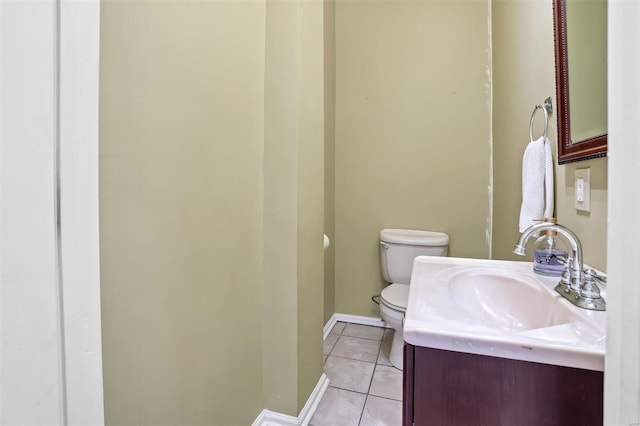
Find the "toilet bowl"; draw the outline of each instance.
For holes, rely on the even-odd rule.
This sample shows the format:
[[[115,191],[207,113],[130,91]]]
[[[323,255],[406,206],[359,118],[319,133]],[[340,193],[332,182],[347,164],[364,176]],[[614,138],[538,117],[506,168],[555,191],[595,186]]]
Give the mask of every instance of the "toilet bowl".
[[[386,324],[394,329],[393,339],[389,356],[389,361],[397,368],[402,369],[403,365],[403,349],[404,343],[402,331],[404,316],[408,300],[409,284],[391,284],[382,291],[380,299],[380,313],[381,317]]]
[[[448,252],[449,235],[439,232],[402,229],[383,229],[380,233],[380,251],[381,267],[383,278],[391,284],[382,290],[380,297],[380,315],[384,322],[395,331],[389,356],[389,360],[393,366],[399,369],[403,370],[403,349],[404,345],[403,332],[403,326],[404,314],[408,303],[411,273],[415,257],[423,255],[438,256],[446,256]]]

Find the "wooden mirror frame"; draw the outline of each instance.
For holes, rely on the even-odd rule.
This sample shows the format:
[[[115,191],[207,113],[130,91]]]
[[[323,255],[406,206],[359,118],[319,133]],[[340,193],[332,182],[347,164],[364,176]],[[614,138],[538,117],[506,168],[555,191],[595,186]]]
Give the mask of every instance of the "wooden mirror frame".
[[[554,22],[555,54],[557,108],[558,128],[558,156],[558,164],[562,164],[595,158],[607,156],[607,133],[579,141],[571,141],[570,124],[569,81],[568,64],[567,33],[566,10],[566,0],[553,0]]]

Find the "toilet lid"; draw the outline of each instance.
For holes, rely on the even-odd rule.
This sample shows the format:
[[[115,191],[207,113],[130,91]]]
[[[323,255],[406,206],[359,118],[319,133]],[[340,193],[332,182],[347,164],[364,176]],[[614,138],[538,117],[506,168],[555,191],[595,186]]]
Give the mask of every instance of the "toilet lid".
[[[445,233],[433,231],[427,231],[407,229],[382,229],[380,232],[380,240],[387,243],[392,243],[408,245],[439,247],[446,246],[449,244],[449,236]]]
[[[397,284],[395,283],[388,286],[382,290],[381,295],[381,301],[386,305],[393,309],[401,311],[405,311],[407,307],[409,295],[409,285],[405,284]]]

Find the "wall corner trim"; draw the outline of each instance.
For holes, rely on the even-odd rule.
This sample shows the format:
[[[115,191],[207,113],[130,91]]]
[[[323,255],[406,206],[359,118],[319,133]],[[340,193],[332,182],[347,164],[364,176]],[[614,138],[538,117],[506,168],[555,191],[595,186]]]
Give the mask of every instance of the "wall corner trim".
[[[325,392],[329,385],[329,378],[323,373],[300,413],[297,417],[263,409],[251,426],[307,426],[314,414]],[[357,324],[389,328],[381,318],[334,313],[324,326],[323,335],[323,339],[325,339],[338,321]]]
[[[297,417],[292,416],[264,409],[262,411],[251,426],[307,426],[314,414],[325,392],[329,385],[329,378],[323,373],[300,413]]]
[[[337,322],[337,315],[334,313],[324,326],[323,333],[323,340],[327,340],[326,339]]]

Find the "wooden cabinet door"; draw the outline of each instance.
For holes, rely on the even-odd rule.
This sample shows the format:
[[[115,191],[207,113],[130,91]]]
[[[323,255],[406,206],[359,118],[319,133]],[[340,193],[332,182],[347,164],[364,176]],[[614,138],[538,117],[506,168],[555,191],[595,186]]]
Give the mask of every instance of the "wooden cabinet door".
[[[599,372],[493,357],[416,347],[408,358],[413,358],[413,367],[406,370],[412,373],[414,379],[405,381],[405,386],[412,386],[413,402],[411,409],[405,406],[405,415],[413,417],[411,422],[404,421],[406,425],[486,426],[603,425],[603,373]]]

